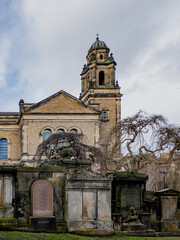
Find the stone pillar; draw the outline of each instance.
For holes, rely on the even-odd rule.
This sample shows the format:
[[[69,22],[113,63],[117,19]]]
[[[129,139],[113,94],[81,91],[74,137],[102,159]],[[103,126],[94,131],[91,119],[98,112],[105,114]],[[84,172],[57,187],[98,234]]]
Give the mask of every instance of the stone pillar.
[[[23,122],[22,131],[22,160],[27,160],[28,150],[28,129],[27,122],[25,121]]]

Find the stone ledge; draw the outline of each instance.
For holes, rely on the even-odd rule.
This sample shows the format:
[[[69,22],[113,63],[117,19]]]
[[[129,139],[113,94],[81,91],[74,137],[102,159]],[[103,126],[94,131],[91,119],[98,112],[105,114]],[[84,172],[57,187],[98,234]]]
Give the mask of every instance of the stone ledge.
[[[110,236],[114,234],[114,230],[112,229],[88,229],[84,230],[78,230],[68,231],[71,233],[80,235],[89,236]]]
[[[114,235],[119,236],[132,236],[147,237],[152,237],[156,236],[156,234],[154,230],[143,230],[141,231],[116,231],[115,230]]]
[[[0,230],[17,230],[18,226],[17,219],[13,218],[0,218]]]

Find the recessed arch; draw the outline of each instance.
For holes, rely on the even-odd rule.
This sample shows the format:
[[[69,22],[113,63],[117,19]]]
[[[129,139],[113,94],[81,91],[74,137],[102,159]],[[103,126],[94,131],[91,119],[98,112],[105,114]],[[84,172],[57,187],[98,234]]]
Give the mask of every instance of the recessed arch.
[[[100,71],[99,74],[99,85],[105,85],[105,76],[104,71]]]
[[[63,127],[58,127],[55,131],[55,133],[60,133],[67,132],[67,129]]]
[[[47,128],[43,130],[43,136],[42,134],[43,138],[43,141],[47,140],[52,134],[53,133],[51,129],[49,128]]]
[[[73,133],[81,134],[81,130],[79,128],[75,127],[71,127],[68,131],[68,132]]]
[[[4,160],[8,159],[8,140],[5,138],[1,138],[0,141],[0,160]]]

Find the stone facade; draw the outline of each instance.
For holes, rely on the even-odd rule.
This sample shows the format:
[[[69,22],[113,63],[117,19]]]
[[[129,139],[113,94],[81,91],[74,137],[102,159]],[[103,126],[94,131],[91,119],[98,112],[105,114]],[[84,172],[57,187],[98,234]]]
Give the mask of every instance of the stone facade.
[[[92,165],[92,161],[85,159],[75,159],[71,158],[51,159],[44,155],[43,161],[47,162],[42,167],[36,163],[41,160],[35,158],[38,146],[46,140],[51,134],[61,132],[75,132],[82,135],[82,143],[87,145],[91,148],[96,147],[106,152],[108,143],[107,135],[109,131],[120,119],[120,99],[121,97],[119,85],[115,83],[115,62],[111,54],[109,57],[109,48],[101,41],[98,38],[88,51],[87,62],[87,71],[82,73],[82,88],[80,100],[62,90],[47,98],[37,103],[26,103],[21,99],[19,103],[19,113],[0,113],[0,222],[0,229],[6,229],[40,231],[55,231],[57,232],[69,230],[104,229],[103,231],[110,230],[113,228],[111,216],[111,186],[112,178],[95,172],[97,168],[96,164]],[[91,64],[92,57],[96,58],[95,63]],[[97,84],[90,84],[96,81]]]
[[[25,103],[23,99],[19,101],[19,113],[0,113],[0,230],[16,230],[57,232],[76,231],[80,233],[101,234],[111,234],[113,230],[127,234],[135,234],[153,236],[154,230],[160,232],[179,232],[180,214],[180,193],[171,189],[167,189],[161,192],[151,193],[146,191],[147,175],[124,172],[106,172],[113,161],[109,161],[105,165],[105,159],[99,150],[100,148],[106,155],[109,145],[109,135],[113,127],[120,121],[121,113],[121,97],[120,88],[115,78],[115,69],[116,63],[106,44],[97,38],[90,48],[87,55],[87,61],[81,74],[82,85],[80,98],[78,99],[62,90],[38,103]],[[55,135],[59,142],[55,144],[62,147],[61,155],[36,155],[38,147],[47,143],[50,151],[55,149],[52,142],[48,144],[48,139],[52,133],[64,132],[79,133],[79,135],[70,134]],[[74,152],[70,150],[80,134],[82,137]],[[71,141],[63,138],[64,142],[59,141],[59,135],[71,136]],[[88,157],[84,154],[76,154],[79,150],[78,146],[86,150]],[[93,148],[96,159],[90,154]],[[134,209],[134,215],[130,215],[129,210]],[[69,150],[72,154],[67,154]]]
[[[44,130],[49,129],[53,134],[59,129],[63,129],[66,133],[75,128],[77,132],[83,134],[83,142],[88,145],[97,147],[106,153],[108,145],[108,135],[113,126],[120,120],[120,103],[121,99],[120,88],[116,82],[115,84],[115,62],[112,55],[109,55],[109,49],[103,41],[101,41],[97,38],[88,51],[87,59],[87,63],[84,67],[81,75],[82,79],[82,86],[80,100],[62,90],[47,98],[37,103],[26,103],[21,99],[19,103],[19,113],[0,113],[0,139],[6,139],[8,144],[8,157],[4,160],[1,156],[0,165],[18,164],[22,161],[31,166],[30,162],[36,153],[37,148],[43,141],[43,134]]]

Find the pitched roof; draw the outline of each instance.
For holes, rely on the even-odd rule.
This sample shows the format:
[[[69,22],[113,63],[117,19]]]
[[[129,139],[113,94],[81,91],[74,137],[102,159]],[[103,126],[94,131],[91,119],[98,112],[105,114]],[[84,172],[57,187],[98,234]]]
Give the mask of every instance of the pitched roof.
[[[75,113],[94,114],[98,114],[101,112],[95,108],[91,106],[87,105],[82,101],[73,96],[62,90],[41,101],[35,104],[34,104],[27,108],[27,106],[24,110],[24,113],[59,113],[57,114],[64,113]],[[25,104],[26,106],[28,105],[26,104]]]

